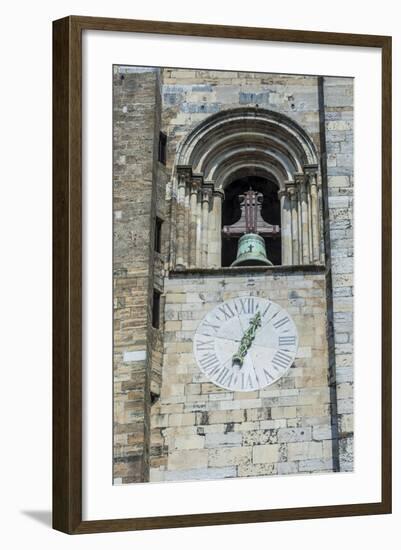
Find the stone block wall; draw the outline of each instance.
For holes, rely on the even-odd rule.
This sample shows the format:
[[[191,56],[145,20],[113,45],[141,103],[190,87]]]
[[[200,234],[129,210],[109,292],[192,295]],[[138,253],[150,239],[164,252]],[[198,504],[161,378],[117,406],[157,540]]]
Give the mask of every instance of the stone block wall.
[[[324,269],[315,267],[315,271],[268,269],[261,273],[240,268],[229,274],[217,271],[213,274],[192,273],[172,275],[165,283],[165,317],[163,382],[160,400],[152,407],[151,458],[150,481],[159,481],[191,479],[210,479],[265,475],[333,471],[331,414],[326,327],[326,294]],[[247,392],[233,392],[218,387],[209,381],[199,369],[192,352],[194,332],[203,316],[220,302],[236,296],[250,294],[268,298],[286,308],[296,323],[299,333],[299,349],[293,366],[287,374],[275,384],[262,390]]]
[[[353,469],[353,270],[354,254],[353,233],[353,79],[345,78],[323,77],[323,117],[326,151],[325,157],[327,184],[327,199],[326,222],[329,240],[329,255],[327,262],[331,272],[332,288],[332,306],[330,310],[330,321],[333,325],[334,349],[333,357],[338,423],[339,465],[341,471],[349,471]]]
[[[160,122],[158,118],[160,112],[159,73],[158,69],[140,69],[116,67],[114,73],[113,91],[114,145],[113,204],[113,253],[114,341],[113,364],[114,394],[114,431],[113,476],[115,483],[127,483],[147,480],[149,457],[150,383],[152,347],[151,309],[153,292],[153,258],[154,220],[156,213],[157,152]]]
[[[213,113],[238,107],[258,107],[282,113],[290,117],[303,127],[318,146],[319,140],[319,126],[317,76],[289,75],[239,72],[235,71],[214,71],[191,69],[176,69],[164,68],[163,73],[163,106],[162,125],[168,135],[169,162],[173,162],[177,146],[189,131]]]

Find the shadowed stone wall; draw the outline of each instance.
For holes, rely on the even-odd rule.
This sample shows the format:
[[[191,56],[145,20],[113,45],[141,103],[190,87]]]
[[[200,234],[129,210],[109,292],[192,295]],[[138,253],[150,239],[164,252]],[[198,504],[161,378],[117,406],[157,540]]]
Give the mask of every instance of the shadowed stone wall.
[[[113,196],[114,233],[113,237],[114,331],[114,483],[127,483],[147,480],[149,467],[149,442],[151,366],[152,349],[151,304],[152,306],[154,265],[153,257],[154,223],[157,197],[156,184],[158,172],[157,155],[159,132],[160,95],[159,71],[154,69],[144,69],[137,71],[133,69],[116,68],[114,76],[114,163]]]
[[[329,318],[333,328],[333,342],[334,352],[331,357],[335,388],[338,425],[339,466],[341,471],[351,471],[353,467],[353,276],[354,266],[353,223],[353,79],[345,78],[323,77],[322,82],[323,120],[326,148],[325,162],[326,168],[327,192],[326,228],[328,235],[330,248],[327,263],[331,271],[332,287],[332,297]]]

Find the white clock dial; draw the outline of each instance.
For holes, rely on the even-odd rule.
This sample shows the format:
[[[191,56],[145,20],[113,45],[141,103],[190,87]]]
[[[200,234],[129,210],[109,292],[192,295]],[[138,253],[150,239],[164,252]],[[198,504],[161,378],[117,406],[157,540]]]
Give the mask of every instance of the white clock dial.
[[[288,312],[277,304],[267,299],[254,296],[240,296],[219,304],[204,317],[197,328],[194,338],[194,353],[199,369],[215,384],[226,389],[238,391],[252,391],[272,384],[284,375],[293,363],[298,347],[298,333],[294,322]]]

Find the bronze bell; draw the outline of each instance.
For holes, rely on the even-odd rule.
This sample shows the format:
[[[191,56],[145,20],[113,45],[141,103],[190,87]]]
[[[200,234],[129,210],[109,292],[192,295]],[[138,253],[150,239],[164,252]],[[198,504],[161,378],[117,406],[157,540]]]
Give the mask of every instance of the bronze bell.
[[[237,258],[231,265],[231,267],[238,266],[273,265],[271,261],[267,257],[264,238],[255,233],[246,233],[239,238],[238,245]]]
[[[261,211],[263,199],[262,193],[255,191],[251,188],[246,192],[239,196],[240,201],[241,215],[239,220],[232,225],[223,227],[223,234],[229,237],[231,236],[242,235],[238,242],[237,258],[231,265],[231,267],[241,265],[247,266],[262,265],[273,265],[271,261],[267,258],[265,243],[264,239],[262,235],[271,236],[279,235],[280,229],[278,225],[271,225],[262,218]]]

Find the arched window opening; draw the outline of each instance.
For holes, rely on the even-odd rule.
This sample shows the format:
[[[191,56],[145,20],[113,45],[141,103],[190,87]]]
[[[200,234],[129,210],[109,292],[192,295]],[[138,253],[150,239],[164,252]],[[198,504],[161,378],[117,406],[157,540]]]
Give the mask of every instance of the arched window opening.
[[[241,216],[244,217],[244,212],[241,208],[241,202],[244,196],[249,190],[253,190],[261,195],[260,200],[260,214],[263,221],[276,228],[281,226],[280,213],[280,202],[278,196],[278,188],[274,181],[258,176],[245,176],[234,181],[225,189],[224,200],[222,206],[222,267],[231,266],[237,257],[239,239],[246,231],[242,228],[245,224],[245,219],[241,220]],[[261,229],[257,232],[263,237],[265,244],[267,257],[273,265],[281,265],[281,234],[275,230],[270,231]]]
[[[322,202],[317,151],[311,139],[297,123],[284,115],[263,109],[240,108],[219,112],[205,119],[188,134],[179,146],[169,193],[171,202],[171,251],[169,264],[171,269],[235,267],[239,265],[301,265],[318,264],[323,259],[321,206]],[[257,204],[258,223],[255,231],[240,222],[233,231],[226,229],[239,222],[241,211],[255,213],[255,200]]]

